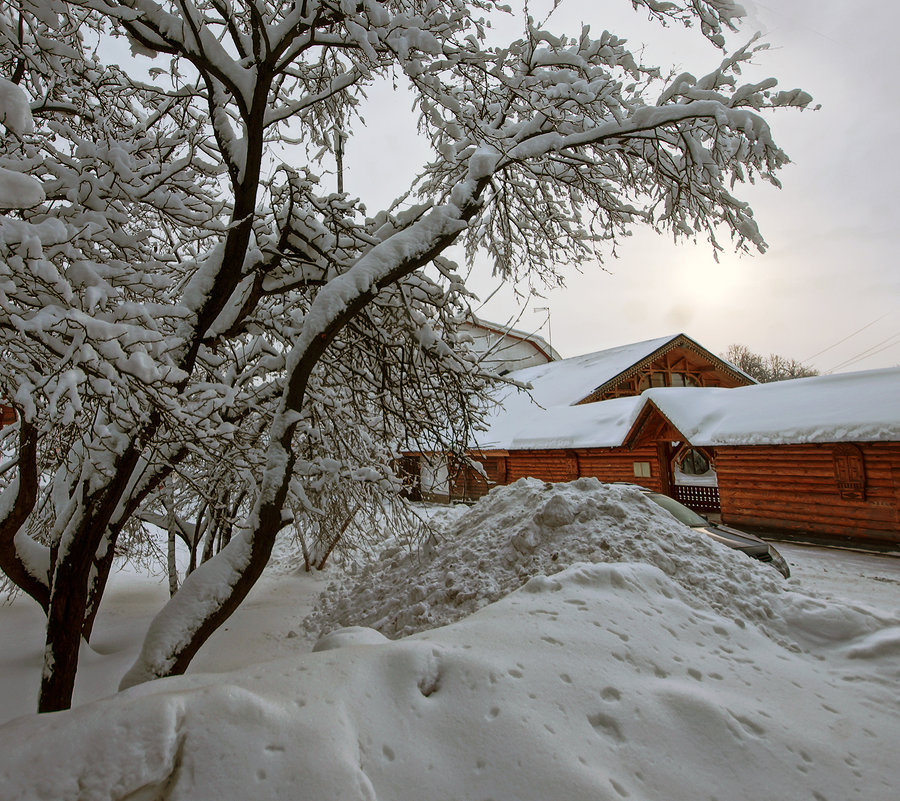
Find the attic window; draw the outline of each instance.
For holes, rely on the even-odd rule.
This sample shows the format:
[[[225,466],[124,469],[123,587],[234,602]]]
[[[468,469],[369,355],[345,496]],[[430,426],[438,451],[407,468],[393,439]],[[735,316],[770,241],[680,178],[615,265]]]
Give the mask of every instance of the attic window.
[[[692,387],[699,386],[698,381],[692,376],[688,374],[680,372],[672,372],[670,375],[670,386],[675,387]]]
[[[676,387],[693,387],[700,386],[701,383],[696,376],[685,372],[674,371],[670,372],[660,371],[654,371],[640,376],[637,386],[638,393],[652,387],[663,387],[667,386]]]

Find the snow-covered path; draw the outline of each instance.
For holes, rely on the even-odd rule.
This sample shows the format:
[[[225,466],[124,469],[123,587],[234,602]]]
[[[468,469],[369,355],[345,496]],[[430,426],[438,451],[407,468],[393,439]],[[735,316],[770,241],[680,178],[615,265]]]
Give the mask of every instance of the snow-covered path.
[[[776,546],[791,566],[792,577],[789,581],[791,586],[804,591],[811,591],[825,598],[846,599],[866,603],[885,610],[900,610],[900,554],[894,555],[875,554],[850,550],[799,545],[778,542]]]

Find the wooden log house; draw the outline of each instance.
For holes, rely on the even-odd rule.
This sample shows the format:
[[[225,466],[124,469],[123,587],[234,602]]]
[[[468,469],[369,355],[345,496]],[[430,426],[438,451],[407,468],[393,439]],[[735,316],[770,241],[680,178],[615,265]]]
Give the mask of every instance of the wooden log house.
[[[758,385],[684,335],[548,364],[514,373],[513,378],[533,384],[532,396],[511,393],[471,452],[471,465],[452,465],[435,454],[419,459],[431,462],[430,480],[420,486],[424,498],[473,501],[493,487],[530,476],[548,481],[567,481],[590,475],[603,481],[636,483],[670,495],[701,512],[718,512],[724,523],[781,535],[880,545],[900,543],[900,369],[868,371]],[[638,356],[622,368],[622,355]]]
[[[660,469],[658,443],[622,448],[622,440],[636,411],[640,392],[655,387],[736,387],[754,383],[753,379],[682,333],[543,364],[508,374],[510,378],[533,387],[529,392],[510,390],[501,401],[502,406],[471,452],[472,465],[447,464],[442,454],[421,455],[422,469],[411,491],[427,499],[471,501],[486,493],[490,487],[530,476],[549,481],[567,481],[582,476],[592,476],[604,481],[632,481],[660,491],[672,490],[671,468]],[[581,433],[573,437],[573,427]]]
[[[900,442],[876,443],[818,443],[803,445],[717,447],[722,517],[727,523],[754,530],[774,530],[794,536],[855,541],[900,543]]]
[[[708,453],[715,464],[722,522],[741,527],[790,537],[876,545],[900,543],[900,368],[792,380],[724,392],[650,392],[623,444],[638,447],[661,436],[676,438]]]
[[[16,422],[17,418],[15,410],[11,405],[5,404],[0,399],[0,428],[10,425]]]

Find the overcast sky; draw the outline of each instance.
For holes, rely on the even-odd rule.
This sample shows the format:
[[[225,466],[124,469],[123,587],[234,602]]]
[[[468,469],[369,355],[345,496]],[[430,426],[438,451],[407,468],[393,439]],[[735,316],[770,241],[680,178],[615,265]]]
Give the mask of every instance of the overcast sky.
[[[900,158],[896,142],[900,120],[896,79],[900,72],[900,56],[893,40],[900,29],[900,5],[888,0],[745,0],[749,16],[740,34],[731,37],[730,45],[739,46],[760,29],[772,48],[757,59],[760,73],[744,77],[776,76],[782,89],[802,87],[823,107],[818,112],[785,110],[769,116],[776,138],[794,162],[781,172],[781,191],[762,183],[736,192],[752,205],[770,250],[764,255],[738,257],[728,252],[716,264],[706,243],[676,245],[669,239],[641,231],[619,248],[619,258],[570,275],[566,288],[531,301],[517,327],[540,331],[564,357],[684,331],[715,353],[739,342],[761,353],[775,352],[810,363],[825,373],[900,365],[900,275],[894,235],[900,221]],[[644,61],[701,75],[716,67],[722,56],[697,33],[661,29],[646,23],[645,14],[633,12],[627,0],[566,0],[545,27],[555,32],[577,33],[583,20],[598,34],[605,28],[629,38],[634,46],[646,45]],[[385,145],[407,157],[410,171],[422,164],[427,154],[403,136],[405,102],[402,95],[376,95],[367,116],[367,133],[380,152]],[[363,158],[351,141],[346,160],[348,188],[367,200],[387,202],[395,186],[399,192],[406,177],[396,164]],[[509,292],[499,292],[478,314],[498,322],[516,318],[516,304]],[[477,289],[485,298],[495,286],[481,279]],[[477,273],[490,273],[486,263],[474,265]],[[529,6],[536,17],[541,4],[533,0]]]

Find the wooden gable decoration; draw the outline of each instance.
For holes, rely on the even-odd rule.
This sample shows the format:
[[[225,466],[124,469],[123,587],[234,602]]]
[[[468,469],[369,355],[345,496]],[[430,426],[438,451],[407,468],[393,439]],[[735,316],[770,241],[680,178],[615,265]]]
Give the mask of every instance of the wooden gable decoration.
[[[695,342],[684,334],[680,334],[646,357],[596,388],[577,404],[590,403],[614,398],[640,395],[646,388],[668,386],[731,387],[746,386],[756,383],[753,379]]]
[[[668,419],[653,402],[649,400],[641,411],[625,438],[623,444],[630,449],[663,442],[680,442],[685,441],[685,437]]]

